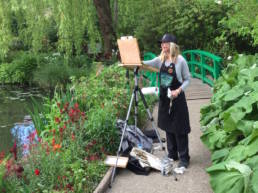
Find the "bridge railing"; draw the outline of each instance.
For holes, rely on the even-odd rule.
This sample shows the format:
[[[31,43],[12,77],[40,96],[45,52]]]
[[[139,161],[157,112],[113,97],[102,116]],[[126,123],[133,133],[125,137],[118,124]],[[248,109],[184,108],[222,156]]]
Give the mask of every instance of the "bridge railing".
[[[187,60],[192,77],[201,79],[203,82],[208,84],[213,87],[213,82],[219,77],[221,69],[222,58],[215,55],[209,52],[204,51],[200,50],[187,50],[182,53],[182,54],[185,58]]]
[[[143,76],[143,84],[146,85],[147,85],[151,87],[155,87],[159,86],[158,75],[160,73],[155,72],[145,71],[141,71],[141,75]],[[148,52],[144,53],[144,60],[150,60],[155,58],[157,56],[153,53],[151,52]]]
[[[201,50],[187,50],[182,52],[182,54],[187,61],[192,77],[201,79],[203,82],[208,84],[213,87],[213,81],[217,79],[219,77],[221,69],[222,58],[215,55],[209,52],[208,52]],[[143,71],[141,74],[144,78],[148,80],[148,86],[159,86],[158,75],[158,73],[154,72]],[[144,60],[150,60],[156,57],[156,55],[151,52],[146,52],[144,55]],[[146,80],[145,83],[146,85]]]

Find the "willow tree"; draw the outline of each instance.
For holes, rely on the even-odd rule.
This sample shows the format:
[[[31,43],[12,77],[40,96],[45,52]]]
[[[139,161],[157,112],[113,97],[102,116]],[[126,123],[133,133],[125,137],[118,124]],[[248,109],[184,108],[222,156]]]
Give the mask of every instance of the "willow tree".
[[[129,0],[48,0],[9,0],[11,1],[0,0],[0,26],[1,24],[0,35],[1,55],[4,56],[10,47],[10,43],[15,40],[21,41],[27,49],[38,52],[49,47],[50,39],[48,36],[48,29],[54,29],[57,39],[55,43],[59,51],[63,53],[68,57],[74,54],[78,54],[81,52],[82,44],[87,45],[92,49],[95,45],[103,40],[104,46],[104,53],[110,53],[115,43],[116,34],[121,35],[134,35],[134,31],[136,27],[141,21],[139,17],[144,11],[146,1],[142,0],[133,1]],[[15,28],[10,24],[16,23]],[[16,34],[12,32],[16,30]]]
[[[56,29],[56,34],[58,39],[57,44],[58,50],[63,53],[68,57],[75,53],[80,53],[83,41],[86,40],[90,47],[94,47],[96,43],[101,41],[101,37],[97,26],[96,11],[92,1],[88,0],[74,0],[70,1],[66,0],[44,0],[40,1],[36,0],[12,0],[10,1],[0,0],[0,23],[1,27],[0,32],[0,46],[1,56],[4,56],[7,52],[12,41],[17,38],[24,43],[27,48],[37,52],[41,50],[43,45],[48,41],[47,34],[47,29],[51,27]],[[14,35],[11,24],[14,20],[17,24],[17,33]]]
[[[9,1],[1,0],[0,1],[0,57],[3,58],[6,54],[8,52],[9,42],[11,41],[12,37],[10,32],[11,30],[11,11],[10,4],[7,2]]]

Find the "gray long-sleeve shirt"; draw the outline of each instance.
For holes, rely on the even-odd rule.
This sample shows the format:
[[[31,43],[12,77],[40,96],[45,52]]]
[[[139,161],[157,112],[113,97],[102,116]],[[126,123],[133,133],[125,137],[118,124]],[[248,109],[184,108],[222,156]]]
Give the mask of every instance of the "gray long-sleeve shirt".
[[[183,57],[182,55],[178,55],[177,60],[175,65],[176,73],[178,81],[182,83],[181,88],[184,92],[186,88],[189,85],[190,81],[190,74],[188,66],[186,61]],[[160,69],[162,65],[162,61],[161,61],[160,57],[156,57],[156,58],[147,61],[143,61],[144,64],[149,65],[153,67],[158,68]],[[169,66],[171,62],[171,61],[166,60],[165,62],[165,66]]]

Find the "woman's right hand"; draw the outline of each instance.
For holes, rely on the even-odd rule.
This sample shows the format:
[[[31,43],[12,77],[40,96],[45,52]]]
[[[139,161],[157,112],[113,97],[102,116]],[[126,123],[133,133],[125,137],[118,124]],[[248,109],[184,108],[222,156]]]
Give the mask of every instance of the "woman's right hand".
[[[171,97],[174,98],[178,97],[179,93],[180,95],[180,90],[178,89],[170,91],[171,92],[170,96],[171,95],[170,99]],[[170,90],[169,88],[168,90]]]

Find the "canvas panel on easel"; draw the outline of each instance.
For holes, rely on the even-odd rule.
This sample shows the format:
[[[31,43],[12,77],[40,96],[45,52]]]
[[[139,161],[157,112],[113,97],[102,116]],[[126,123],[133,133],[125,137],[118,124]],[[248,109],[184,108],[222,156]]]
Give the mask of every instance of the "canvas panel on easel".
[[[125,66],[131,67],[136,66],[141,66],[140,51],[138,45],[137,39],[135,38],[125,38],[123,39],[119,39],[117,40],[118,44],[118,46],[120,53],[122,65]]]

